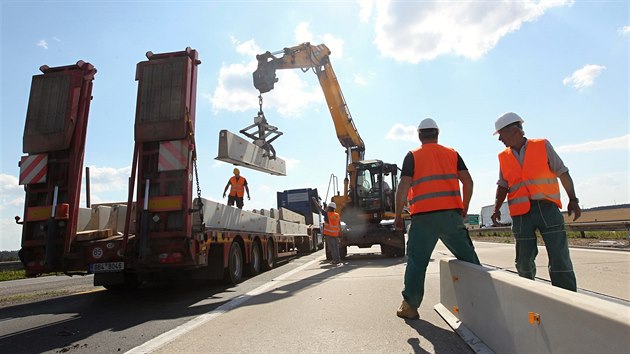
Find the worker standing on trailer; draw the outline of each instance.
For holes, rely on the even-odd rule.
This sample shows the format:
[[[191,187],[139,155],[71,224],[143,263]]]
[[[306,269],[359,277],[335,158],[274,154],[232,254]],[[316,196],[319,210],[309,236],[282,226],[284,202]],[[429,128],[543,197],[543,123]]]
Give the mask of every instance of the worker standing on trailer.
[[[250,194],[248,186],[247,181],[244,177],[240,176],[240,172],[238,168],[234,168],[233,172],[234,176],[231,177],[225,187],[223,195],[223,198],[225,198],[228,188],[230,188],[227,205],[232,206],[236,203],[236,206],[240,209],[242,209],[244,204],[243,199],[246,190],[248,199],[250,201]]]
[[[421,121],[418,128],[418,135],[422,145],[407,154],[403,163],[400,183],[396,195],[395,224],[396,229],[403,229],[402,210],[408,200],[411,217],[407,248],[408,259],[404,277],[403,301],[396,316],[407,319],[419,319],[418,309],[423,299],[426,270],[436,244],[439,238],[457,259],[481,265],[463,221],[467,213],[473,190],[473,181],[461,157],[454,149],[438,144],[439,129],[434,119],[428,118]],[[463,201],[460,191],[459,180],[463,185]]]
[[[335,211],[337,203],[331,202],[327,205],[327,211],[322,208],[315,197],[312,198],[313,203],[317,206],[324,217],[324,226],[323,235],[325,236],[326,246],[330,251],[333,266],[341,263],[339,247],[339,239],[341,236],[341,230],[340,215]]]
[[[570,257],[564,219],[560,211],[562,207],[558,179],[559,178],[569,198],[567,209],[569,217],[574,213],[574,220],[578,219],[581,213],[573,182],[568,170],[547,139],[526,139],[522,127],[523,119],[515,113],[509,112],[499,117],[495,123],[495,134],[506,147],[499,155],[500,171],[493,213],[491,219],[495,224],[501,216],[500,208],[507,196],[509,211],[512,218],[512,230],[516,243],[516,266],[519,276],[534,280],[536,273],[535,258],[538,252],[536,230],[542,235],[549,259],[548,267],[552,285],[572,291],[577,291],[576,279]]]

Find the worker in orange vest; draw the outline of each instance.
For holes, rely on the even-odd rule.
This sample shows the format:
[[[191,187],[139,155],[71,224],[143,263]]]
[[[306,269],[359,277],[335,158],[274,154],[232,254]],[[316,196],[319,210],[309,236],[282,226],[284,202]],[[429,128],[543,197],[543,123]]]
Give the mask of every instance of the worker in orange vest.
[[[426,268],[439,238],[457,259],[481,265],[463,221],[467,213],[473,190],[473,181],[462,158],[454,149],[438,144],[439,127],[431,117],[421,121],[418,127],[418,135],[422,145],[407,154],[403,162],[400,184],[396,193],[395,226],[398,230],[403,229],[402,210],[408,201],[411,220],[407,245],[408,259],[404,277],[403,301],[396,315],[406,319],[419,319],[418,309],[423,299]],[[460,180],[463,186],[463,201],[460,191]]]
[[[325,238],[327,250],[330,250],[330,254],[332,259],[331,263],[334,265],[341,263],[339,247],[339,240],[341,236],[341,230],[340,215],[335,211],[336,207],[336,202],[330,202],[327,206],[327,210],[324,210],[319,204],[316,198],[312,197],[312,201],[318,208],[324,217],[324,225],[323,234]]]
[[[227,205],[232,206],[236,203],[236,206],[240,209],[242,209],[244,204],[243,199],[246,190],[248,199],[250,201],[250,194],[248,186],[247,181],[244,177],[240,176],[240,172],[238,168],[234,168],[233,173],[235,174],[228,181],[225,187],[223,194],[223,198],[225,198],[227,190],[231,187],[228,199]]]
[[[566,166],[546,139],[526,139],[522,127],[523,119],[515,113],[509,112],[499,117],[495,123],[495,134],[506,147],[499,155],[500,175],[498,180],[493,214],[491,218],[495,224],[501,217],[500,208],[507,196],[509,211],[512,218],[512,230],[516,244],[516,266],[519,276],[534,280],[536,273],[535,258],[538,252],[536,230],[542,235],[549,259],[548,267],[552,285],[573,291],[578,291],[569,251],[564,219],[560,211],[562,207],[558,177],[569,198],[567,209],[569,217],[574,213],[574,220],[578,219],[581,213],[573,182]]]

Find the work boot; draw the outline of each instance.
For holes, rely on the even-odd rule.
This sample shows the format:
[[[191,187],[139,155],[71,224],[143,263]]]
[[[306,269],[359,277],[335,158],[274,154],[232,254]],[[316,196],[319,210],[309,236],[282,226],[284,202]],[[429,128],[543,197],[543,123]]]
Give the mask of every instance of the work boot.
[[[398,317],[415,320],[419,318],[419,314],[416,308],[411,307],[404,299],[403,301],[396,313]]]

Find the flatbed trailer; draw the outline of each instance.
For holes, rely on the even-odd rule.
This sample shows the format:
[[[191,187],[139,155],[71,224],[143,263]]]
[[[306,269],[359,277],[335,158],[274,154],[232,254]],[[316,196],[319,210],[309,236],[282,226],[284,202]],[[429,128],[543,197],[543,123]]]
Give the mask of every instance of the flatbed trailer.
[[[274,266],[278,260],[312,250],[303,247],[313,238],[312,227],[297,226],[288,221],[241,210],[201,198],[196,165],[197,156],[194,135],[198,53],[189,47],[183,51],[157,54],[147,52],[147,60],[137,64],[136,79],[139,83],[134,133],[135,141],[127,202],[78,208],[89,103],[91,99],[91,82],[96,71],[90,64],[80,62],[73,66],[54,68],[42,67],[43,75],[34,77],[24,137],[24,151],[29,154],[22,161],[26,199],[21,258],[29,278],[49,272],[63,272],[69,275],[94,274],[94,284],[111,289],[135,288],[145,280],[179,278],[184,275],[205,279],[222,279],[236,284],[246,275],[255,275]],[[51,133],[35,129],[52,126],[60,131],[57,145],[41,145],[42,135]],[[46,107],[68,107],[54,115],[40,108],[41,103]],[[34,176],[26,166],[35,161],[41,173]],[[193,179],[197,181],[196,199],[193,193]]]

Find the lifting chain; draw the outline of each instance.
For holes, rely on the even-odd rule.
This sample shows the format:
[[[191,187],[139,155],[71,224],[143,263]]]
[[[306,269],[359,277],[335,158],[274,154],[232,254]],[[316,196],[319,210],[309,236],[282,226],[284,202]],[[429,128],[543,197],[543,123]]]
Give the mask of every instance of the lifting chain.
[[[197,205],[200,218],[200,224],[202,229],[204,228],[203,203],[201,197],[201,191],[199,179],[198,174],[197,164],[197,160],[195,157],[193,160],[193,164],[195,176],[197,191],[198,205]]]
[[[263,105],[263,99],[262,94],[259,94],[258,99],[259,97],[259,115],[263,113],[262,107]]]

